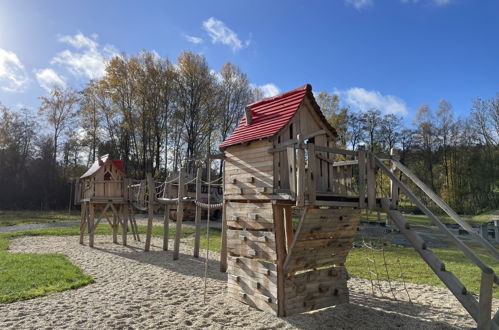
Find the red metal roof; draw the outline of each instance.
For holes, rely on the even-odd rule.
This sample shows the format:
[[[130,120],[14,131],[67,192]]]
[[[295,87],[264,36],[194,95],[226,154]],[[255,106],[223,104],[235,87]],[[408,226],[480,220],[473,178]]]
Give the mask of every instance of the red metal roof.
[[[107,154],[100,158],[100,163],[99,160],[95,161],[92,165],[80,178],[84,178],[92,175],[98,171],[108,160],[111,160],[118,168],[120,170],[125,174],[125,170],[123,161],[119,160],[110,159],[109,155]]]
[[[299,108],[305,97],[309,97],[314,108],[321,119],[331,131],[334,135],[336,132],[330,125],[324,117],[314,98],[311,85],[307,84],[276,96],[262,99],[247,106],[251,109],[253,119],[250,125],[247,125],[245,116],[244,115],[239,124],[234,131],[218,148],[222,149],[232,145],[273,136],[279,132],[291,119]]]

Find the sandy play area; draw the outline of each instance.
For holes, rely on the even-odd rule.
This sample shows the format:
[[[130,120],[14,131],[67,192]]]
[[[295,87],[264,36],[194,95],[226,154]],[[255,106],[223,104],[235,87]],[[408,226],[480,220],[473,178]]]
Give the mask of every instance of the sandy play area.
[[[76,290],[71,290],[31,300],[0,305],[0,329],[126,329],[189,328],[314,329],[444,329],[477,327],[475,323],[447,289],[422,285],[408,284],[413,304],[409,303],[403,294],[398,300],[372,296],[370,281],[354,278],[348,281],[351,295],[349,304],[281,319],[225,297],[226,275],[218,271],[218,254],[210,253],[207,302],[203,303],[204,258],[196,259],[191,256],[192,250],[188,245],[182,245],[180,259],[173,262],[171,252],[160,251],[161,239],[153,239],[153,250],[147,254],[142,251],[142,244],[138,245],[131,239],[129,247],[113,244],[110,237],[96,236],[96,249],[78,245],[78,237],[25,237],[11,241],[11,250],[17,252],[54,252],[66,254],[73,262],[95,278],[95,283]],[[499,308],[499,300],[494,300],[495,308]]]

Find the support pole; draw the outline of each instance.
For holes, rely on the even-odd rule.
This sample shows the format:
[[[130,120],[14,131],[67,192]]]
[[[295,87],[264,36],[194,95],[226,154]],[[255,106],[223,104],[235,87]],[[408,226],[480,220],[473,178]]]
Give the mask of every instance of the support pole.
[[[128,225],[129,214],[128,213],[128,205],[129,201],[128,192],[128,179],[124,178],[123,181],[123,194],[124,204],[121,205],[121,211],[123,216],[122,221],[122,245],[125,246],[127,245]]]
[[[185,169],[182,167],[180,170],[178,181],[178,195],[177,210],[176,214],[177,216],[175,241],[174,242],[174,247],[173,260],[177,260],[179,257],[180,239],[182,227],[183,215],[183,209],[184,187],[184,183]]]
[[[163,251],[167,251],[168,250],[169,240],[169,228],[170,204],[165,204],[164,214],[163,225]],[[164,198],[168,198],[170,197],[171,187],[171,183],[166,183],[165,181],[165,184],[163,196]]]
[[[305,169],[305,155],[302,137],[299,133],[297,137],[298,142],[297,153],[297,169],[296,167],[297,175],[297,185],[296,190],[297,194],[296,199],[296,206],[304,206],[304,196],[306,184]]]
[[[154,181],[152,175],[149,171],[146,175],[147,184],[148,192],[148,222],[146,234],[145,251],[146,252],[150,251],[150,248],[152,232],[154,212],[154,208],[155,190]]]
[[[93,247],[94,245],[94,234],[95,228],[94,224],[95,210],[95,206],[93,203],[89,203],[89,216],[88,227],[89,243],[89,247]]]
[[[374,156],[371,152],[367,153],[367,186],[368,206],[369,210],[373,211],[375,209],[376,205],[376,186],[375,167]]]
[[[359,208],[362,208],[361,209],[366,207],[366,153],[363,149],[358,151],[358,158],[359,180],[358,184],[359,190]]]
[[[391,201],[391,205],[392,209],[397,209],[398,205],[399,197],[399,189],[397,185],[395,184],[394,180],[390,180],[390,187]],[[390,154],[391,158],[397,161],[399,160],[399,157],[396,149],[392,148],[391,150],[390,148]],[[397,177],[398,177],[396,164],[392,163],[391,170],[392,173]]]
[[[499,220],[495,220],[493,221],[494,223],[495,241],[499,243]]]
[[[117,244],[118,243],[117,236],[118,222],[117,218],[118,214],[117,216],[114,206],[113,208],[112,226],[113,242],[113,243]]]
[[[286,249],[285,227],[284,220],[284,207],[274,202],[273,206],[274,220],[274,228],[276,245],[277,261],[277,285],[278,307],[277,316],[285,316],[285,304],[284,275],[284,262],[287,256]]]
[[[491,318],[492,298],[492,294],[494,278],[494,273],[491,268],[487,268],[482,271],[480,288],[479,303],[478,320],[477,325],[479,330],[491,329]]]
[[[193,256],[197,258],[199,257],[200,240],[201,228],[201,212],[202,212],[201,208],[196,203],[195,210],[195,232],[194,249]],[[196,202],[201,202],[201,181],[202,169],[198,167],[197,171],[196,182],[196,196],[195,198]],[[207,212],[211,212],[209,208]]]
[[[86,202],[82,202],[81,205],[81,214],[80,233],[80,239],[79,243],[82,244],[84,243],[84,235],[85,227],[87,220],[87,211]]]

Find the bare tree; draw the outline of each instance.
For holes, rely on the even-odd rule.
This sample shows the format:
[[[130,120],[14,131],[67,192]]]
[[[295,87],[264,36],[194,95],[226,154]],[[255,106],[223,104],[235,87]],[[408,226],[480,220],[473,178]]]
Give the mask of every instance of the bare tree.
[[[53,162],[56,163],[59,139],[64,130],[68,128],[74,120],[75,116],[76,105],[78,104],[79,98],[77,93],[73,90],[69,88],[63,88],[59,86],[54,86],[50,91],[48,97],[40,97],[41,103],[39,110],[39,114],[43,116],[52,129],[53,151]]]

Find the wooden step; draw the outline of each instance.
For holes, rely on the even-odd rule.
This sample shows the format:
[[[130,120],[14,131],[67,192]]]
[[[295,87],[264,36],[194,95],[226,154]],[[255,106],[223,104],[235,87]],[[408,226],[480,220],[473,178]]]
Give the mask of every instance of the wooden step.
[[[407,239],[433,271],[454,295],[473,318],[478,322],[479,316],[479,309],[478,302],[466,289],[459,279],[452,273],[445,269],[445,265],[431,250],[427,249],[423,239],[419,235],[417,232],[411,229],[409,224],[403,215],[397,210],[390,209],[391,203],[389,199],[383,198],[381,201],[381,205],[384,210],[392,221],[396,224],[400,231]]]

